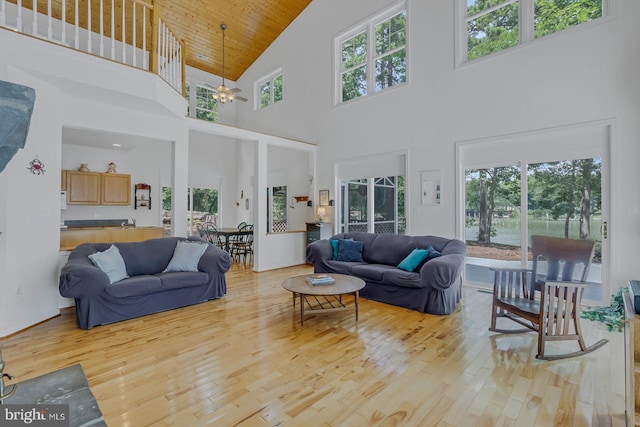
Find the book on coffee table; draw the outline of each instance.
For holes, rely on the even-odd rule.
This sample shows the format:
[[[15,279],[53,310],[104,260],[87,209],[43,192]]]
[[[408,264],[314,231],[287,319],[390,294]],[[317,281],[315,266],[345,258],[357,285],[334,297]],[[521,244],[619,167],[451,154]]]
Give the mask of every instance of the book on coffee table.
[[[310,284],[315,286],[316,285],[322,285],[331,284],[335,283],[335,279],[332,277],[326,274],[314,274],[307,276],[306,280]]]

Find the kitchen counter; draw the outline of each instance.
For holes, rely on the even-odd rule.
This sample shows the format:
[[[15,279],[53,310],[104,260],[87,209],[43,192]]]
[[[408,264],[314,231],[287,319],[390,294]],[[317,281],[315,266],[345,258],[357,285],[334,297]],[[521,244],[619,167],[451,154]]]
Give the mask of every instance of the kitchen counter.
[[[134,242],[163,237],[164,233],[163,227],[150,226],[148,227],[137,227],[129,226],[124,228],[112,226],[101,227],[97,226],[84,227],[65,229],[60,229],[60,250],[70,251],[82,243],[101,243],[124,242]]]

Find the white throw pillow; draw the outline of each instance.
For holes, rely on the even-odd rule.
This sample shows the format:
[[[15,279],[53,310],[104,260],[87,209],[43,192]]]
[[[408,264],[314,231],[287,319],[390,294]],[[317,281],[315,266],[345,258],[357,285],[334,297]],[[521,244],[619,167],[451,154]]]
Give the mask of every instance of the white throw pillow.
[[[119,250],[116,246],[112,245],[107,250],[89,255],[89,257],[93,263],[95,265],[108,275],[111,284],[129,277],[127,273],[125,264]]]
[[[198,264],[201,257],[207,249],[208,243],[184,241],[178,241],[173,256],[165,270],[163,272],[198,272]]]

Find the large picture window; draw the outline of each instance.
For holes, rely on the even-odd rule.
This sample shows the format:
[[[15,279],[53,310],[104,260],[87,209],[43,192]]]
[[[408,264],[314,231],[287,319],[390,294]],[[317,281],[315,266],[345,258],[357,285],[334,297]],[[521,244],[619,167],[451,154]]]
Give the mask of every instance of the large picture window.
[[[336,74],[336,104],[345,102],[402,84],[406,82],[406,9],[403,2],[390,9],[349,30],[336,38],[335,45],[336,63],[338,67]]]
[[[458,0],[458,44],[460,51],[457,62],[463,63],[501,51],[516,45],[529,42],[546,35],[606,16],[609,8],[609,0]]]

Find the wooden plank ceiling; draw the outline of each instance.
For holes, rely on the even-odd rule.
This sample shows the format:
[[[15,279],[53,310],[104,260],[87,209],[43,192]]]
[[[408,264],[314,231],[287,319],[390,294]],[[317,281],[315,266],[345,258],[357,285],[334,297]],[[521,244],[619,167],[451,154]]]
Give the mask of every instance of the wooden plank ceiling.
[[[225,35],[225,78],[236,81],[247,69],[306,7],[312,0],[155,0],[155,7],[159,8],[160,14],[178,38],[184,40],[186,47],[186,63],[190,66],[220,76],[222,75],[222,31],[219,24],[225,23],[227,27]],[[208,57],[208,59],[198,59],[198,54]]]
[[[178,39],[183,40],[185,45],[187,65],[220,76],[222,75],[222,32],[220,25],[224,22],[227,27],[225,35],[225,64],[224,77],[233,81],[237,80],[247,69],[306,7],[312,0],[138,0],[141,5],[152,4],[162,18]],[[91,0],[92,31],[99,32],[99,22],[100,0]],[[103,0],[105,27],[105,35],[110,36],[111,8],[112,0]],[[87,0],[81,0],[78,5],[79,11],[79,26],[87,29]],[[66,21],[73,24],[75,1],[66,0]],[[50,0],[52,5],[52,14],[54,18],[61,19],[62,0]],[[131,28],[131,2],[127,0],[125,5],[127,28]],[[38,12],[47,15],[47,6],[46,0],[36,0]],[[121,40],[121,18],[114,19],[116,39]],[[117,0],[113,3],[116,17],[121,16],[122,0]],[[22,1],[23,7],[31,9],[32,1]],[[140,34],[136,44],[140,46],[142,38]],[[127,36],[127,42],[131,43],[130,30]],[[148,17],[147,26],[149,31],[151,23]],[[202,55],[208,59],[200,59],[197,55]],[[15,4],[18,0],[7,0]],[[140,25],[137,32],[141,34]]]

